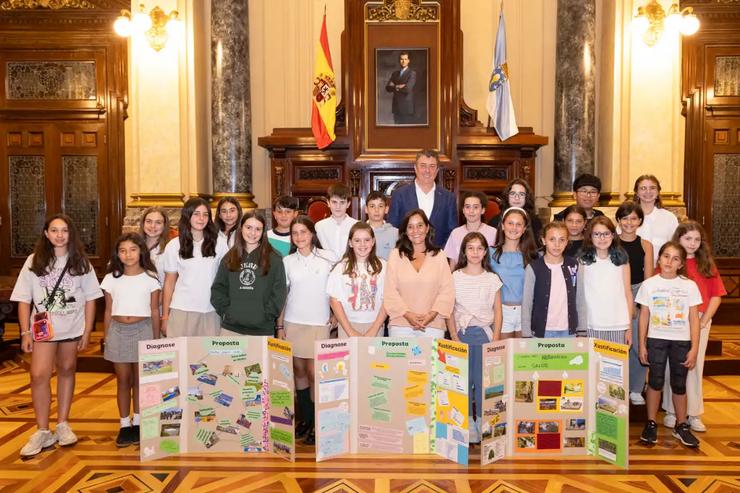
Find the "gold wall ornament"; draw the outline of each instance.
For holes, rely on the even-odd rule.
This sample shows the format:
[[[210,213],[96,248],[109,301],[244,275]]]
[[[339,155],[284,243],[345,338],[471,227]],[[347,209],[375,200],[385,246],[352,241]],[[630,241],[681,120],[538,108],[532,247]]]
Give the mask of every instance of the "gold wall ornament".
[[[366,20],[371,21],[385,22],[392,21],[420,21],[422,22],[439,20],[439,3],[435,1],[427,3],[423,0],[383,0],[382,5],[378,2],[369,2],[366,6]]]
[[[89,9],[96,8],[96,6],[87,0],[3,0],[0,4],[0,10],[40,9],[48,9],[55,10],[67,8],[72,9]]]
[[[686,36],[692,35],[699,29],[700,23],[691,6],[681,9],[677,2],[672,3],[667,13],[662,6],[657,0],[649,0],[645,5],[637,7],[637,13],[633,19],[632,26],[635,33],[640,36],[647,45],[652,47],[658,42],[666,30],[677,31]]]
[[[168,14],[158,6],[153,7],[148,15],[145,11],[145,6],[142,2],[134,13],[123,9],[113,25],[114,31],[120,36],[125,37],[143,35],[152,49],[156,51],[162,50],[170,38],[182,38],[183,24],[179,17],[178,10],[173,10]]]

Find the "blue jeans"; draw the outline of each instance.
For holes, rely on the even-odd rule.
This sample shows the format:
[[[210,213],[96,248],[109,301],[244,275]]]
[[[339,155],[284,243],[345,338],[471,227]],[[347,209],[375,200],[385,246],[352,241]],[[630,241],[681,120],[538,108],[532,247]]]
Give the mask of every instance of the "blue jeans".
[[[478,421],[482,415],[483,390],[482,375],[482,352],[481,345],[491,342],[482,327],[474,326],[470,326],[465,329],[465,334],[458,330],[458,338],[469,346],[469,411],[468,415],[473,416],[473,403],[475,400],[475,415]]]
[[[639,328],[638,330],[639,314],[633,321],[632,328],[633,332],[632,345],[629,352],[629,380],[630,392],[638,393],[642,393],[646,381],[647,367],[642,365],[639,359]],[[633,300],[638,291],[640,284],[632,285]]]
[[[569,335],[569,330],[546,330],[545,333],[544,338],[564,338],[571,337],[570,333]]]

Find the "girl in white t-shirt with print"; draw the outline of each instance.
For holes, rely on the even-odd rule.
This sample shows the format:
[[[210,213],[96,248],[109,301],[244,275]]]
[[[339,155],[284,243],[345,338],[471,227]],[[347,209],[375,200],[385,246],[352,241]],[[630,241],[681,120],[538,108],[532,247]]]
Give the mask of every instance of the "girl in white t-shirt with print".
[[[366,223],[354,223],[350,230],[347,250],[341,262],[334,267],[328,280],[327,291],[330,297],[330,305],[339,323],[339,337],[343,338],[360,336],[375,337],[382,330],[386,315],[383,305],[383,293],[386,270],[386,261],[376,256],[374,230]]]
[[[673,393],[673,402],[677,423],[672,434],[688,447],[697,448],[700,442],[692,434],[688,423],[686,385],[688,371],[695,366],[698,354],[700,329],[698,309],[703,300],[696,283],[686,277],[686,266],[687,252],[679,242],[670,241],[663,244],[659,251],[658,262],[660,273],[644,280],[638,291],[635,301],[641,305],[639,324],[639,354],[642,364],[649,365],[647,397],[647,422],[639,439],[645,444],[657,443],[657,428],[656,419],[665,379],[666,364],[670,363],[670,383]]]
[[[503,317],[502,313],[501,288],[503,284],[498,276],[493,272],[488,259],[488,244],[484,235],[478,232],[471,232],[463,238],[453,277],[456,298],[452,316],[448,320],[448,327],[451,339],[469,344],[469,417],[470,441],[474,443],[480,442],[481,423],[483,397],[482,366],[482,345],[501,338],[501,332]],[[472,407],[475,402],[475,420]]]
[[[31,353],[30,373],[31,396],[38,429],[20,451],[21,457],[31,457],[58,442],[62,446],[76,444],[77,438],[67,422],[74,393],[77,352],[86,349],[95,321],[95,299],[103,297],[93,268],[85,254],[83,244],[71,219],[63,214],[55,214],[44,223],[43,232],[35,246],[33,254],[28,257],[19,274],[10,299],[18,303],[18,316],[21,335],[21,347],[24,352]],[[34,342],[31,332],[31,315],[46,312],[54,335],[49,340]],[[49,430],[49,417],[52,398],[50,384],[53,368],[56,367],[57,390],[57,426],[55,432]]]
[[[211,286],[216,275],[219,263],[228,250],[226,241],[218,238],[218,231],[212,220],[209,205],[204,199],[197,197],[188,200],[182,209],[178,226],[179,236],[171,240],[166,246],[164,255],[165,281],[163,289],[163,313],[160,331],[169,337],[188,336],[217,336],[220,332],[221,320],[210,302]]]
[[[116,447],[123,447],[139,443],[140,418],[138,392],[139,384],[138,361],[138,342],[159,337],[159,299],[161,288],[144,239],[136,233],[123,234],[117,241],[108,268],[108,273],[100,284],[105,294],[106,306],[104,320],[105,339],[104,358],[113,363],[117,381],[117,399],[120,421],[120,428],[116,441]],[[130,405],[133,399],[133,417],[129,417]]]
[[[314,224],[308,216],[302,215],[293,220],[290,228],[292,245],[291,249],[292,253],[283,258],[288,288],[287,300],[282,314],[278,320],[277,335],[289,341],[292,345],[297,401],[304,422],[296,427],[296,437],[305,436],[305,443],[311,445],[315,444],[314,423],[313,389],[314,373],[314,341],[330,338],[330,317],[329,296],[326,289],[327,281],[334,265],[338,260],[331,251],[322,249]]]

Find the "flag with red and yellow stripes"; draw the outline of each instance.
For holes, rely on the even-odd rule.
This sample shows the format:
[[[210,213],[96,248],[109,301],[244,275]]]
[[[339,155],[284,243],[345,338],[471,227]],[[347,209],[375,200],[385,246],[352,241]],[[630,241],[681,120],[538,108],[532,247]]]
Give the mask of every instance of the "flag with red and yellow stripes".
[[[336,97],[335,74],[333,69],[326,27],[326,14],[324,14],[319,42],[317,49],[314,67],[314,79],[311,127],[319,149],[323,149],[332,143],[336,138],[334,129],[336,118]]]

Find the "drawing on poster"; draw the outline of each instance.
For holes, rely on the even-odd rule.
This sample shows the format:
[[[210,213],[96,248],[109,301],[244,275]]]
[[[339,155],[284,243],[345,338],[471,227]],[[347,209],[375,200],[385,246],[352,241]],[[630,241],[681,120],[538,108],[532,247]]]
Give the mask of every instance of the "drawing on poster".
[[[546,398],[538,398],[537,409],[542,412],[556,412],[560,409],[558,407],[559,399],[556,397],[548,397]]]
[[[484,399],[489,399],[499,397],[503,395],[504,391],[504,384],[499,384],[501,385],[496,385],[492,387],[485,387],[485,394]]]
[[[180,393],[179,386],[173,386],[162,392],[162,401],[165,402],[173,399],[180,395]]]
[[[519,421],[517,427],[517,434],[531,434],[535,433],[535,427],[536,425],[535,421]]]
[[[539,421],[537,425],[539,433],[558,433],[560,430],[560,421]]]
[[[598,454],[612,461],[616,461],[617,453],[617,445],[610,441],[600,438],[598,441]]]
[[[536,446],[536,439],[534,435],[523,435],[517,437],[517,448],[524,449],[534,449]]]
[[[174,372],[174,362],[172,358],[164,359],[150,361],[144,361],[142,364],[142,377],[161,374],[170,373]]]
[[[562,395],[567,396],[574,396],[583,395],[584,391],[584,380],[563,380],[563,388]]]
[[[608,388],[608,392],[610,397],[620,400],[625,400],[626,394],[624,387],[613,383],[609,383]]]
[[[586,420],[583,418],[568,418],[566,422],[566,430],[586,430]]]
[[[169,408],[160,412],[160,420],[182,420],[182,412],[183,412],[181,408]]]
[[[560,410],[563,412],[580,412],[583,408],[583,397],[560,397]]]
[[[581,448],[585,447],[585,437],[579,436],[577,437],[565,437],[563,445],[564,448]]]
[[[616,414],[618,407],[618,402],[614,399],[603,396],[599,396],[597,404],[597,409],[605,411],[612,414]]]
[[[179,436],[180,432],[180,423],[166,423],[161,425],[161,432],[160,437],[168,437]]]
[[[530,403],[534,401],[534,381],[516,381],[515,384],[515,402],[528,402]]]
[[[500,423],[496,425],[495,424],[494,429],[493,436],[496,437],[501,437],[506,435],[506,423]]]
[[[197,377],[197,381],[210,385],[215,386],[218,378],[216,375],[205,373],[201,374]]]
[[[192,388],[188,388],[188,400],[202,400],[203,398],[203,394],[202,390],[198,387],[190,387]]]

